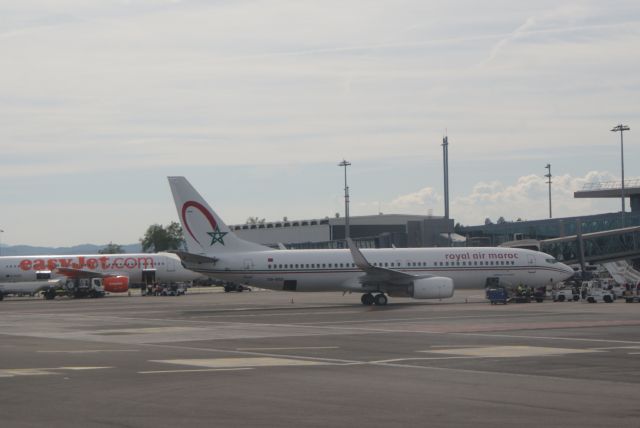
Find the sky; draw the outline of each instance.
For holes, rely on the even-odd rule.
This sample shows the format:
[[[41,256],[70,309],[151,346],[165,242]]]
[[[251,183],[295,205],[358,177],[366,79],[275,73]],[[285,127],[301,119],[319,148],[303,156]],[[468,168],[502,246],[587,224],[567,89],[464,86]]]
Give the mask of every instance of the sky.
[[[620,211],[620,200],[573,199],[573,192],[589,182],[620,180],[620,137],[609,130],[620,122],[632,128],[624,134],[625,179],[640,178],[640,54],[640,5],[639,1],[515,1],[346,0],[338,1],[70,0],[6,0],[0,3],[0,210],[0,243],[60,246],[90,243],[136,243],[151,224],[178,221],[166,177],[184,174],[228,224],[244,223],[249,216],[275,220],[321,218],[344,212],[344,171],[337,164],[347,158],[352,215],[395,213],[443,215],[442,136],[449,135],[451,217],[465,225],[483,224],[485,218],[539,219],[548,217],[547,163],[551,163],[554,217]]]

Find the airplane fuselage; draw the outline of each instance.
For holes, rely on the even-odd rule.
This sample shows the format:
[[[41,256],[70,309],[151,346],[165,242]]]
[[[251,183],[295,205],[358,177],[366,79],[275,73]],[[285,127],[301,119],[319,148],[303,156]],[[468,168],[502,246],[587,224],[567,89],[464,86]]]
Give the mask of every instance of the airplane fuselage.
[[[143,283],[143,271],[153,271],[155,280],[161,282],[169,282],[188,281],[203,277],[199,274],[185,269],[181,264],[179,259],[173,254],[143,254],[58,255],[38,256],[10,256],[0,257],[0,282],[15,282],[32,281],[46,277],[45,273],[50,271],[53,277],[57,268],[71,268],[98,272],[102,274],[123,275],[128,277],[131,283]]]
[[[419,276],[421,275],[451,278],[458,289],[482,289],[490,278],[497,278],[503,284],[522,284],[532,287],[539,287],[558,282],[568,277],[573,271],[546,254],[529,250],[500,248],[397,248],[393,249],[360,249],[371,265]],[[351,253],[346,250],[280,250],[221,254],[216,263],[200,264],[184,264],[189,268],[215,278],[276,290],[315,291],[369,291],[376,288],[371,286],[363,287],[357,278],[364,273],[354,263]]]

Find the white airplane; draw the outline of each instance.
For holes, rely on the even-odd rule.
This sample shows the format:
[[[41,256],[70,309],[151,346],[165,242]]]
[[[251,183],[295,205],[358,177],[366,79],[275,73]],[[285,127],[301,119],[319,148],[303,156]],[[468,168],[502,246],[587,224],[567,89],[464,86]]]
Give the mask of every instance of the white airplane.
[[[155,254],[140,253],[136,254],[57,255],[37,256],[8,256],[0,257],[0,283],[4,284],[0,291],[20,288],[12,283],[27,282],[33,283],[39,280],[47,280],[58,277],[77,278],[85,278],[98,277],[103,278],[104,291],[116,293],[128,291],[130,283],[162,282],[176,282],[189,281],[204,277],[198,273],[185,269],[176,255],[169,253],[159,253]],[[3,293],[8,294],[10,290]]]
[[[566,279],[574,274],[573,270],[547,254],[530,250],[494,247],[454,248],[420,248],[358,249],[352,241],[348,240],[349,249],[309,250],[274,249],[240,239],[228,227],[184,177],[168,177],[189,253],[177,252],[186,268],[216,278],[273,290],[296,291],[327,291],[362,292],[362,304],[386,305],[387,296],[420,299],[438,299],[452,297],[455,287],[483,289],[486,284],[498,281],[515,285],[521,283],[531,287],[540,287]]]

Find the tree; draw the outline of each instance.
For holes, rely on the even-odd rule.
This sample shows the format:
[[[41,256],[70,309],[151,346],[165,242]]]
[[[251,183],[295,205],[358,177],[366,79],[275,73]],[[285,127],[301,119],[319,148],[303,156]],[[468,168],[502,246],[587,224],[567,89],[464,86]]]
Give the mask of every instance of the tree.
[[[107,245],[107,246],[97,252],[100,254],[119,254],[126,253],[126,251],[119,244],[115,244],[111,242]]]
[[[505,218],[502,216],[498,218],[497,223],[498,224],[505,224],[506,222]]]
[[[165,227],[159,224],[152,224],[147,230],[143,238],[140,239],[143,252],[155,252],[173,250],[178,250],[184,246],[184,242],[181,224],[172,221],[169,226]]]
[[[247,218],[246,223],[246,224],[253,225],[264,224],[266,220],[264,218],[260,219],[260,218],[256,216],[257,217],[251,217]]]
[[[487,217],[484,222],[485,225],[492,225],[493,223],[490,218]]]

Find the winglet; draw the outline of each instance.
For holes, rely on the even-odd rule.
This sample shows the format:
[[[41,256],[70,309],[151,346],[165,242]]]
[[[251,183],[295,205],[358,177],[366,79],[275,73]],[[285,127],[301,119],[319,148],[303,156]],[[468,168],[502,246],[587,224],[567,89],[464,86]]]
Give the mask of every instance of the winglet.
[[[347,238],[346,240],[353,259],[357,267],[363,270],[370,269],[372,266],[367,260],[362,253],[357,247],[351,238]]]

